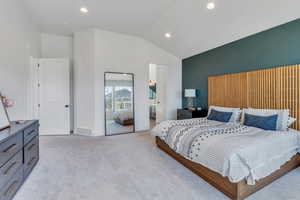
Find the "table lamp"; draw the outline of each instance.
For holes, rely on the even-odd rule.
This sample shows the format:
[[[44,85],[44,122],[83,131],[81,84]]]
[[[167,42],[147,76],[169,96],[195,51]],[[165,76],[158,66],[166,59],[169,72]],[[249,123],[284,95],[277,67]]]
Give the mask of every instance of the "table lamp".
[[[185,97],[187,98],[188,102],[188,109],[189,109],[193,110],[194,108],[193,102],[193,98],[197,97],[196,96],[196,89],[185,89]]]

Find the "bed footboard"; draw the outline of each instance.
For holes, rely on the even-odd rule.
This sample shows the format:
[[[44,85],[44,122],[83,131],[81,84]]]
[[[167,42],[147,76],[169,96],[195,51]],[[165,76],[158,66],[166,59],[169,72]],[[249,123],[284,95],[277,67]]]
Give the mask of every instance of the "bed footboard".
[[[171,149],[165,142],[158,137],[156,137],[156,143],[158,147],[167,153],[179,162],[189,169],[202,178],[217,189],[222,192],[230,198],[234,200],[241,200],[261,189],[287,173],[300,166],[300,154],[295,155],[292,159],[281,167],[281,168],[270,175],[264,178],[259,181],[254,185],[248,185],[245,180],[238,183],[231,183],[228,178],[224,177],[217,173],[205,167],[200,164],[193,162],[185,158]]]

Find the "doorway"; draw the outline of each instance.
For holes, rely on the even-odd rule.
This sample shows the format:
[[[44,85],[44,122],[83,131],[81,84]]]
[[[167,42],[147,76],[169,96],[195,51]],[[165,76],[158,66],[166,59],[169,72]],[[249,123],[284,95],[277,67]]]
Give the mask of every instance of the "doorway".
[[[34,93],[37,99],[37,103],[35,111],[36,115],[39,120],[40,124],[40,135],[70,135],[70,71],[69,59],[46,59],[42,58],[37,60],[38,65],[35,71],[34,82],[38,83]]]
[[[166,89],[167,71],[167,67],[162,65],[150,64],[149,67],[149,105],[150,117],[150,128],[152,129],[156,124],[166,120]]]

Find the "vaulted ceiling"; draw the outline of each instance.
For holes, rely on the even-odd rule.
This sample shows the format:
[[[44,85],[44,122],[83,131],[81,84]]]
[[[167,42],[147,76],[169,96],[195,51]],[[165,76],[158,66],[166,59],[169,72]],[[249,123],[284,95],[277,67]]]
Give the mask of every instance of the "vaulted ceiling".
[[[90,28],[97,28],[138,36],[152,42],[167,51],[181,58],[185,58],[253,34],[276,26],[296,19],[300,18],[300,0],[23,0],[31,14],[33,19],[40,27],[41,31],[45,32],[68,35],[74,32]],[[214,2],[217,7],[213,10],[208,10],[206,6],[208,2]],[[87,7],[89,11],[88,14],[83,14],[78,10],[83,6]],[[171,33],[171,38],[165,38],[165,33]]]

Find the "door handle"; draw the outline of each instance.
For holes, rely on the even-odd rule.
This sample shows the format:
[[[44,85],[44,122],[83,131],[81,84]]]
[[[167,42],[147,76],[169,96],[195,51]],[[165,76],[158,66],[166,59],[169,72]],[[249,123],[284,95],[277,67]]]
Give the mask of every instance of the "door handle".
[[[69,108],[69,105],[65,105],[65,108]]]

